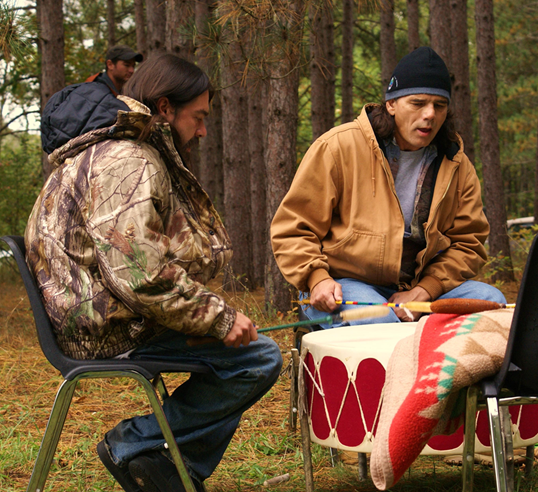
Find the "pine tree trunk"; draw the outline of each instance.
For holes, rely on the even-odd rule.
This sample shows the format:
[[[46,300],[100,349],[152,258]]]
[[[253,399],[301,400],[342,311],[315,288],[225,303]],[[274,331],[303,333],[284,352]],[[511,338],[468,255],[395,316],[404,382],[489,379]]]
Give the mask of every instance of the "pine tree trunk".
[[[451,43],[450,0],[430,0],[430,34],[431,46],[444,61],[448,69],[452,74],[451,55]]]
[[[535,167],[534,191],[534,208],[533,206],[534,213],[533,211],[534,217],[534,225],[538,225],[538,134],[537,132],[536,138],[537,144],[536,148]]]
[[[188,27],[191,23],[194,15],[194,9],[193,0],[168,0],[166,4],[166,51],[175,54],[184,59],[191,61],[194,59],[194,46],[192,41],[192,37],[188,32]]]
[[[222,114],[220,91],[216,90],[210,106],[210,115],[206,120],[207,136],[200,141],[199,156],[200,154],[199,179],[203,187],[210,196],[219,212],[224,215],[223,166]],[[210,32],[209,27],[213,20],[213,13],[217,4],[212,0],[200,0],[195,3],[195,15],[197,34],[196,59],[199,67],[209,75],[215,90],[221,85],[218,79],[218,63],[206,43]]]
[[[327,5],[325,0],[314,0],[310,6],[310,20],[311,24],[310,41],[311,60],[310,65],[311,91],[311,113],[313,141],[334,126],[335,98],[334,27],[331,8]]]
[[[224,288],[228,290],[240,290],[253,288],[252,245],[250,175],[250,163],[249,148],[245,138],[249,135],[248,112],[248,97],[246,89],[241,83],[242,73],[244,66],[239,40],[229,42],[228,55],[221,65],[222,88],[221,97],[222,104],[223,148],[224,204],[226,227],[231,239],[234,251],[234,255],[231,264],[233,272],[233,278],[227,275],[225,279]]]
[[[135,20],[136,38],[137,48],[137,52],[141,53],[145,58],[147,54],[146,24],[144,8],[144,0],[134,0]]]
[[[353,59],[354,37],[355,6],[353,0],[343,0],[342,38],[342,55],[341,78],[342,107],[341,110],[341,123],[351,122],[355,117],[353,105]]]
[[[408,35],[408,47],[409,53],[421,46],[419,32],[419,5],[418,0],[407,0],[407,13]]]
[[[147,46],[148,54],[160,51],[165,51],[166,27],[166,3],[162,0],[146,0],[147,32]]]
[[[64,88],[65,84],[64,63],[64,38],[63,15],[63,4],[62,0],[37,0],[36,11],[38,14],[39,30],[40,34],[39,39],[39,46],[41,57],[40,97],[41,111],[45,108],[46,103],[53,94]],[[42,161],[44,179],[47,179],[51,172],[51,168],[45,155],[44,154]]]
[[[110,48],[116,44],[115,31],[115,0],[107,0],[107,24],[108,46]]]
[[[249,146],[250,156],[251,213],[252,241],[253,273],[252,282],[254,287],[263,286],[264,280],[264,273],[268,239],[268,231],[266,225],[267,210],[266,199],[266,173],[264,157],[264,111],[267,101],[267,88],[264,82],[251,85],[248,95]]]
[[[194,59],[194,45],[192,39],[192,35],[189,35],[188,29],[194,19],[194,0],[168,0],[166,3],[166,32],[165,37],[166,51],[192,62]],[[192,173],[198,178],[200,177],[200,164],[199,143],[197,142],[192,144],[190,151],[182,156],[185,164]]]
[[[381,73],[383,94],[388,86],[392,74],[397,64],[396,47],[394,33],[395,35],[394,6],[394,0],[380,0],[380,22],[381,26],[380,31],[381,69]]]
[[[455,115],[456,129],[463,139],[465,152],[474,164],[475,158],[473,124],[471,106],[470,76],[469,63],[467,12],[467,0],[451,0],[451,17],[452,61],[453,75],[454,79],[452,89],[452,100],[451,105]]]
[[[275,21],[282,27],[279,33],[280,51],[276,42],[273,48],[275,59],[282,51],[288,54],[286,58],[281,58],[281,63],[275,62],[271,65],[267,107],[267,143],[265,151],[265,158],[267,174],[267,227],[269,228],[273,216],[290,186],[295,172],[297,163],[296,146],[298,111],[298,90],[299,84],[300,44],[304,14],[304,0],[284,2],[296,16],[285,16],[277,12]],[[289,284],[285,281],[276,264],[270,246],[268,245],[265,274],[265,297],[266,305],[284,313],[291,309],[291,292]]]
[[[495,56],[494,18],[493,7],[493,0],[476,0],[475,5],[478,93],[480,142],[480,153],[485,193],[485,199],[487,214],[491,229],[489,240],[490,256],[495,257],[501,253],[505,258],[503,264],[492,265],[498,269],[493,279],[509,281],[514,279],[509,243],[506,226],[506,210],[500,160],[497,108]]]

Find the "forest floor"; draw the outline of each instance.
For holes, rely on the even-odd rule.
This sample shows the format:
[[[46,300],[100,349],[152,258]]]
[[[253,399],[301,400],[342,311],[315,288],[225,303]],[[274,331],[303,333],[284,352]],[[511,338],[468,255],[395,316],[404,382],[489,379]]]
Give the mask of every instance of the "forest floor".
[[[53,400],[61,378],[42,355],[36,338],[31,311],[22,285],[17,274],[4,272],[0,277],[0,491],[25,491]],[[294,491],[305,490],[300,432],[289,432],[288,424],[290,377],[285,369],[278,382],[262,400],[246,412],[221,464],[206,482],[208,492],[220,492],[262,490]],[[81,382],[76,392],[58,448],[45,490],[64,491],[121,491],[120,487],[107,472],[96,455],[95,447],[106,431],[123,418],[148,411],[148,406],[140,388],[131,381],[86,380]],[[372,492],[376,490],[370,478],[359,482],[356,454],[347,454],[342,461],[332,466],[328,449],[315,444],[312,448],[316,491],[349,491]],[[395,487],[389,489],[395,491],[461,491],[461,467],[447,465],[442,457],[424,456],[419,458]],[[228,300],[252,317],[263,317],[263,290],[239,294]],[[490,467],[477,465],[475,473],[475,492],[495,490],[493,473]],[[291,329],[267,333],[279,344],[285,361],[284,368],[289,366],[293,337]],[[538,472],[527,478],[520,470],[516,478],[517,490],[538,490]],[[294,313],[276,314],[271,318],[257,319],[256,323],[261,327],[296,319]],[[501,286],[509,302],[516,302],[518,281]],[[269,487],[263,485],[264,481],[284,474],[291,475],[288,481]],[[167,386],[172,388],[181,383],[183,376],[166,376]]]

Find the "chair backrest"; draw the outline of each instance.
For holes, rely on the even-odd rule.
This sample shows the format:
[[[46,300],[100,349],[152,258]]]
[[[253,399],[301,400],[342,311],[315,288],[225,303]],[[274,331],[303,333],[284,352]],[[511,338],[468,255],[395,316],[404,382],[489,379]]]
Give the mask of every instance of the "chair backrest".
[[[62,352],[57,344],[50,319],[45,309],[39,289],[31,272],[25,260],[26,250],[23,237],[19,236],[5,236],[0,239],[6,242],[12,251],[29,298],[35,321],[39,343],[45,356],[51,364],[63,374],[69,370],[71,365]]]
[[[211,372],[210,367],[202,363],[173,362],[150,359],[146,360],[114,359],[79,360],[73,359],[65,355],[58,346],[51,321],[45,309],[42,297],[33,275],[27,265],[25,257],[26,251],[23,236],[5,236],[0,239],[7,243],[14,255],[29,298],[35,321],[39,343],[45,356],[52,365],[61,372],[65,379],[71,379],[82,373],[90,371],[111,371],[118,370],[139,372],[148,379],[152,379],[161,372],[188,372],[207,373]]]
[[[528,256],[518,295],[503,365],[494,381],[498,392],[503,385],[520,393],[538,394],[538,234],[533,241]]]

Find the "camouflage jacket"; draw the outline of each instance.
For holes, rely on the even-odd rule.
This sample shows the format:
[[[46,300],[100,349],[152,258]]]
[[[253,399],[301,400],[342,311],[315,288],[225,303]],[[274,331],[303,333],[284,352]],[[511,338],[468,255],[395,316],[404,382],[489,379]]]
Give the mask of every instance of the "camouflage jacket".
[[[122,97],[132,111],[118,113],[118,119],[112,127],[96,130],[74,138],[48,157],[55,169],[44,186],[30,216],[25,235],[27,258],[43,295],[47,311],[52,320],[60,347],[69,356],[80,359],[113,357],[137,347],[168,328],[197,336],[209,334],[223,340],[235,321],[235,311],[204,286],[231,260],[231,244],[222,222],[212,203],[195,178],[185,167],[173,144],[170,128],[167,124],[157,125],[145,143],[137,143],[137,139],[151,117],[148,108],[134,100]]]

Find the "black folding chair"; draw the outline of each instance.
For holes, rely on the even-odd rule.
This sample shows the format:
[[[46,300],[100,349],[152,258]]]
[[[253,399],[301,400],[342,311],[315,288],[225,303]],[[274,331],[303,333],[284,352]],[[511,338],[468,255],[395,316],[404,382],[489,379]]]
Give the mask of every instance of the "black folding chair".
[[[165,446],[170,452],[187,492],[196,492],[162,407],[159,394],[163,400],[169,396],[160,373],[210,373],[210,368],[203,364],[192,364],[150,360],[109,359],[93,360],[77,360],[66,356],[58,347],[50,320],[47,314],[38,288],[25,260],[25,247],[23,238],[19,236],[5,236],[0,239],[6,242],[12,251],[19,268],[31,305],[35,321],[39,343],[46,358],[65,378],[58,390],[26,492],[39,492],[43,490],[74,393],[80,379],[116,378],[125,377],[134,379],[143,386],[165,440]]]
[[[499,408],[513,405],[538,404],[538,249],[536,235],[531,246],[521,283],[510,331],[504,360],[501,369],[494,377],[483,380],[477,385],[470,387],[467,394],[465,425],[465,439],[463,461],[463,492],[472,492],[473,483],[476,411],[487,408],[489,422],[496,487],[498,492],[505,492],[513,488],[513,474],[507,471],[513,468],[513,460],[508,457],[512,455],[512,437],[507,409]],[[527,448],[527,468],[531,468],[534,460],[533,445]]]

